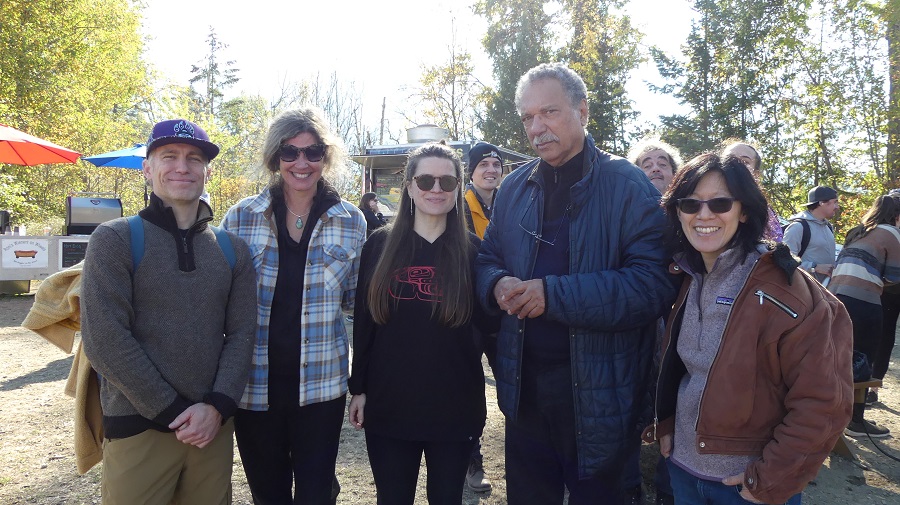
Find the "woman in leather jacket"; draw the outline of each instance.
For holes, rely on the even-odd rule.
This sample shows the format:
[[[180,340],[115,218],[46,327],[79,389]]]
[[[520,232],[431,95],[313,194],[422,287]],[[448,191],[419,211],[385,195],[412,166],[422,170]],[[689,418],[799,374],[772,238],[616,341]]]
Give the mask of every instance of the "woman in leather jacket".
[[[850,371],[852,332],[846,308],[812,278],[797,269],[798,262],[783,245],[774,246],[761,242],[767,219],[767,202],[752,176],[737,158],[704,154],[686,163],[662,199],[674,260],[671,271],[683,275],[682,287],[667,324],[657,390],[656,421],[645,435],[659,440],[661,453],[667,457],[676,504],[800,503],[802,489],[813,479],[849,418],[852,401],[852,379]]]

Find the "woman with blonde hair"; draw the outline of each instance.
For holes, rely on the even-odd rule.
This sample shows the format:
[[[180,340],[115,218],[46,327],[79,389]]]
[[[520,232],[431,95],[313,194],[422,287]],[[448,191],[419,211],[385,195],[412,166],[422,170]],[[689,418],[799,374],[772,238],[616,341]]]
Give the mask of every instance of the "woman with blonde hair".
[[[283,113],[273,120],[263,146],[263,160],[272,180],[261,194],[243,199],[228,211],[221,225],[249,243],[258,276],[258,331],[250,376],[235,421],[236,439],[254,503],[331,503],[336,459],[347,389],[349,342],[341,311],[353,309],[360,253],[366,234],[366,223],[361,211],[351,203],[343,200],[331,184],[340,175],[346,156],[340,140],[332,133],[320,109],[304,108]]]

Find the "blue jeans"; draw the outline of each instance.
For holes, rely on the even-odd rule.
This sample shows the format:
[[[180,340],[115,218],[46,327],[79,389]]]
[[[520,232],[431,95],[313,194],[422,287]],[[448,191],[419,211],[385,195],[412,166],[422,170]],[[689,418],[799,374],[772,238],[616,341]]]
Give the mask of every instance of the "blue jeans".
[[[740,496],[739,486],[728,486],[717,481],[708,480],[697,478],[671,462],[667,461],[669,471],[670,481],[674,494],[676,505],[740,505],[753,504]],[[800,505],[802,493],[798,493],[788,500],[784,505]]]

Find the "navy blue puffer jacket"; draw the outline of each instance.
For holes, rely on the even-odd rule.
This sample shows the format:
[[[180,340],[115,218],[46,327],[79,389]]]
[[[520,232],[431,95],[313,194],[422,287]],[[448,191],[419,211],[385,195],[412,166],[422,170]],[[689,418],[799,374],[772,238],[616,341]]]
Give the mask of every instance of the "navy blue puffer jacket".
[[[579,472],[580,479],[622,468],[622,455],[628,443],[633,444],[643,420],[638,417],[646,411],[657,320],[670,306],[677,294],[667,275],[662,236],[664,216],[659,204],[659,194],[642,172],[627,161],[598,150],[589,135],[585,140],[584,177],[571,188],[572,211],[570,218],[569,275],[545,277],[546,317],[569,326]],[[499,311],[492,288],[503,275],[530,280],[537,251],[536,240],[522,229],[541,230],[543,190],[536,160],[505,177],[476,263],[478,296],[488,310]],[[498,339],[496,376],[499,406],[506,416],[516,419],[522,361],[522,320],[504,315]],[[528,206],[534,198],[539,204]]]

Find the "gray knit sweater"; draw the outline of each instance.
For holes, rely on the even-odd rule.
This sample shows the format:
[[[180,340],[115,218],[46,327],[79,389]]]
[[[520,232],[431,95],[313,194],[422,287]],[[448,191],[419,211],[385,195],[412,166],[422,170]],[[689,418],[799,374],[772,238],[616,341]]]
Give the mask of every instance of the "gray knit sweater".
[[[169,431],[167,425],[185,409],[198,402],[211,403],[226,419],[234,413],[248,377],[256,329],[256,277],[249,250],[243,241],[231,234],[237,261],[232,270],[207,223],[211,220],[211,210],[203,203],[196,223],[182,239],[170,209],[165,209],[157,198],[141,213],[145,236],[145,251],[137,270],[133,273],[129,226],[124,218],[101,224],[91,236],[84,263],[82,295],[82,335],[85,353],[101,377],[101,400],[106,438],[124,438],[151,429]]]

